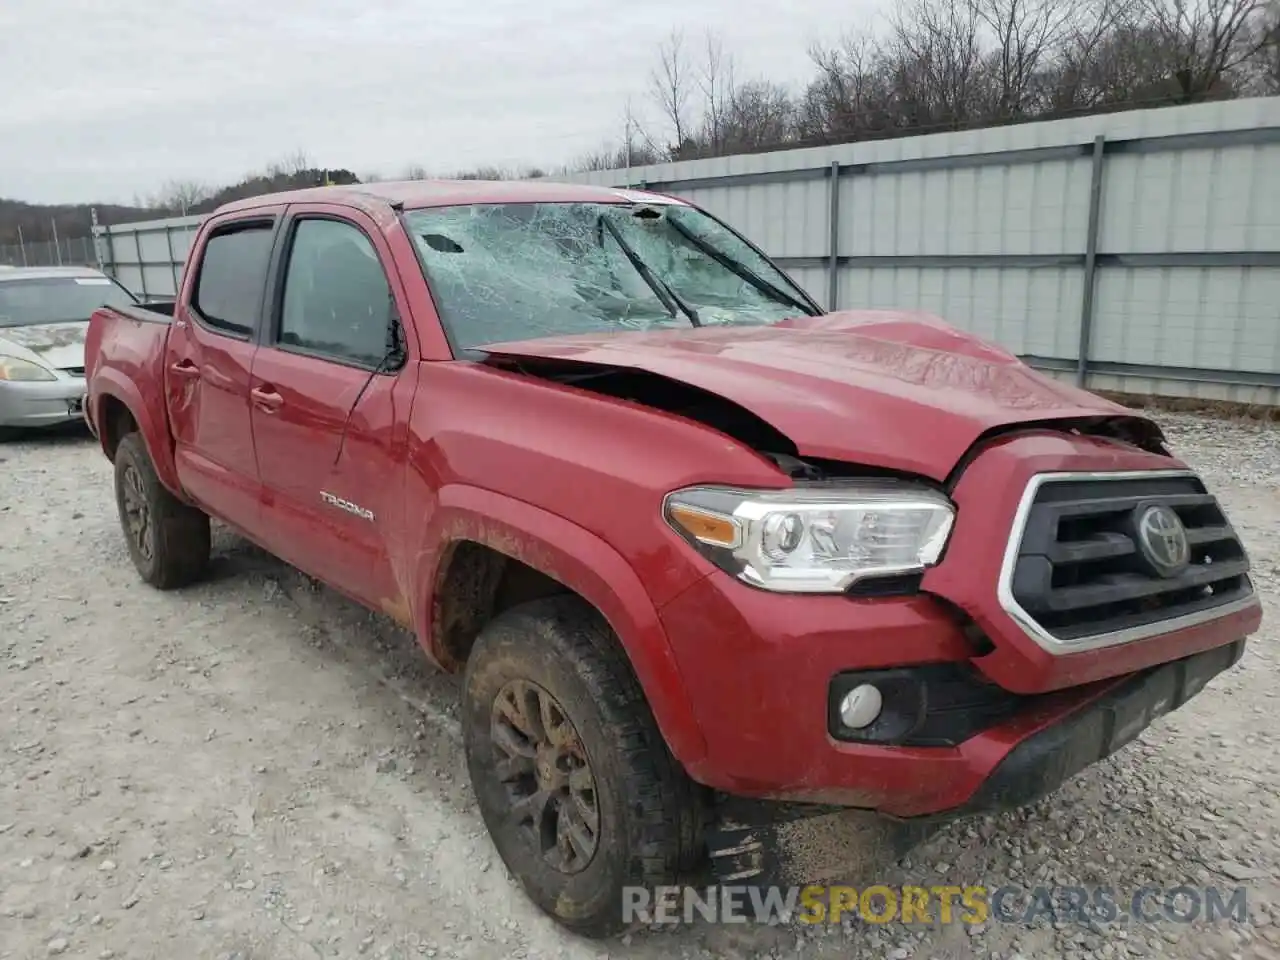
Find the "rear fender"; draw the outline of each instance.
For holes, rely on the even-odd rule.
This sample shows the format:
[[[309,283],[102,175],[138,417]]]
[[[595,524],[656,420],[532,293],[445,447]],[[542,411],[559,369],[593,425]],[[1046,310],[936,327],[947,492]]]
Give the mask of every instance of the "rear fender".
[[[706,746],[670,645],[652,601],[628,561],[599,537],[566,519],[498,493],[466,485],[448,485],[439,491],[438,508],[432,515],[425,542],[434,546],[420,572],[417,597],[428,599],[414,613],[415,628],[433,657],[444,662],[444,651],[433,649],[432,598],[447,545],[462,540],[475,541],[537,570],[577,593],[602,613],[622,643],[660,729],[672,753],[687,768],[695,765],[706,755]]]
[[[94,372],[93,408],[92,415],[103,450],[107,452],[108,432],[105,420],[106,400],[111,397],[124,404],[137,424],[160,481],[171,493],[183,500],[187,499],[178,481],[172,444],[166,420],[159,421],[151,411],[156,403],[163,405],[164,398],[161,393],[152,404],[147,403],[134,383],[111,367],[102,367]]]

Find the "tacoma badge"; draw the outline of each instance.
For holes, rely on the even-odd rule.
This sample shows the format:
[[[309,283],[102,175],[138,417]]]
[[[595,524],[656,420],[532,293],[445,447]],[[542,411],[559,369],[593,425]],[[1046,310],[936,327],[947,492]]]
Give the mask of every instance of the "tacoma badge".
[[[373,512],[351,502],[333,495],[325,491],[321,491],[320,496],[326,503],[369,521],[374,521],[374,516]]]

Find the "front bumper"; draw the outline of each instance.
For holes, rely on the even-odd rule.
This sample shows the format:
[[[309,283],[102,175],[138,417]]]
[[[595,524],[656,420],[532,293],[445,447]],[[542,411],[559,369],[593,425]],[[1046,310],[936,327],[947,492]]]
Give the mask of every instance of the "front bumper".
[[[31,382],[25,381],[0,381],[0,427],[48,427],[82,420],[83,403],[87,388],[84,378],[60,377],[56,380]]]
[[[918,595],[883,598],[779,594],[753,589],[720,572],[712,573],[666,604],[659,613],[707,749],[702,757],[685,760],[691,777],[724,794],[745,798],[853,807],[910,819],[965,808],[1021,748],[1119,687],[1157,667],[1208,653],[1210,659],[1258,629],[1261,606],[1252,592],[1191,627],[1174,622],[1137,640],[1084,650],[1053,650],[1031,638],[1001,605],[997,587],[1017,505],[1032,476],[1059,471],[1158,471],[1170,468],[1170,459],[1091,438],[1045,433],[1018,434],[996,442],[968,465],[951,495],[959,507],[955,529],[943,560],[922,578]],[[960,682],[961,697],[946,705],[930,691],[907,695],[896,732],[883,729],[871,738],[836,727],[833,688],[873,673],[889,707],[886,678],[897,674],[898,690],[910,690],[915,677],[929,674],[940,690],[956,689],[948,664],[976,679]],[[922,723],[911,724],[912,705],[918,705]]]
[[[862,868],[900,857],[948,821],[961,817],[1019,807],[1052,792],[1089,766],[1121,749],[1156,719],[1182,706],[1215,676],[1234,665],[1242,655],[1244,640],[1150,669],[1110,684],[1089,702],[1023,740],[1006,753],[967,801],[940,814],[899,819],[859,810],[843,810],[725,801],[718,824],[710,833],[708,844],[713,873],[720,882],[749,881],[755,884],[805,884],[853,876]]]
[[[961,814],[1015,808],[1053,791],[1087,767],[1121,749],[1158,718],[1181,707],[1213,678],[1236,664],[1242,657],[1246,641],[1242,640],[1152,668],[1113,685],[1086,706],[1018,743],[1000,762],[966,804],[952,813]]]
[[[1194,661],[1198,666],[1187,695],[1238,658],[1245,630],[1230,636],[1220,631],[1234,628],[1230,617],[1218,624],[1217,644],[1205,652],[1154,668],[1035,695],[1015,695],[1014,710],[1004,703],[989,722],[963,734],[961,741],[947,746],[841,740],[832,734],[830,711],[831,687],[857,671],[927,672],[939,664],[971,662],[975,652],[957,614],[928,596],[877,600],[767,594],[713,574],[664,607],[660,613],[707,744],[706,757],[687,766],[691,777],[716,790],[740,798],[861,808],[905,819],[962,810],[997,777],[1010,778],[1009,756],[1023,756],[1027,743],[1052,744],[1054,730],[1135,680]],[[1069,763],[1065,757],[1049,758],[1048,762]],[[1218,665],[1205,676],[1203,664]]]

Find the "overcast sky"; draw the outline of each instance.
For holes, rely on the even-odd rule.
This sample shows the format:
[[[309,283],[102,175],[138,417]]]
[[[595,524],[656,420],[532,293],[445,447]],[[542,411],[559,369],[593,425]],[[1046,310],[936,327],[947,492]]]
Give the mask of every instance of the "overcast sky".
[[[673,27],[682,27],[693,44],[709,28],[719,33],[742,75],[800,83],[809,73],[806,46],[873,19],[882,0],[640,0],[207,0],[0,0],[0,195],[35,202],[133,201],[173,178],[224,185],[291,152],[302,150],[314,165],[400,176],[411,163],[443,175],[475,165],[558,164],[622,136],[625,102],[632,96],[638,113],[654,115],[646,83],[660,44]]]

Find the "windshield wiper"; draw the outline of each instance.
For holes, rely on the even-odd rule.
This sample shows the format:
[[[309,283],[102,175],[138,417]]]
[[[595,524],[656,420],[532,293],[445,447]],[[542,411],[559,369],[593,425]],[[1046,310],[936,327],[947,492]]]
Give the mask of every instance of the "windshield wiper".
[[[812,306],[793,296],[765,279],[750,268],[720,251],[676,220],[668,216],[664,219],[674,229],[690,242],[727,269],[739,276],[765,295],[777,301],[799,309],[807,316],[815,316]]]
[[[696,310],[669,286],[659,279],[625,240],[616,226],[601,213],[599,220],[602,227],[608,231],[632,265],[674,318],[681,312],[685,314],[692,326],[698,327],[702,325]]]

